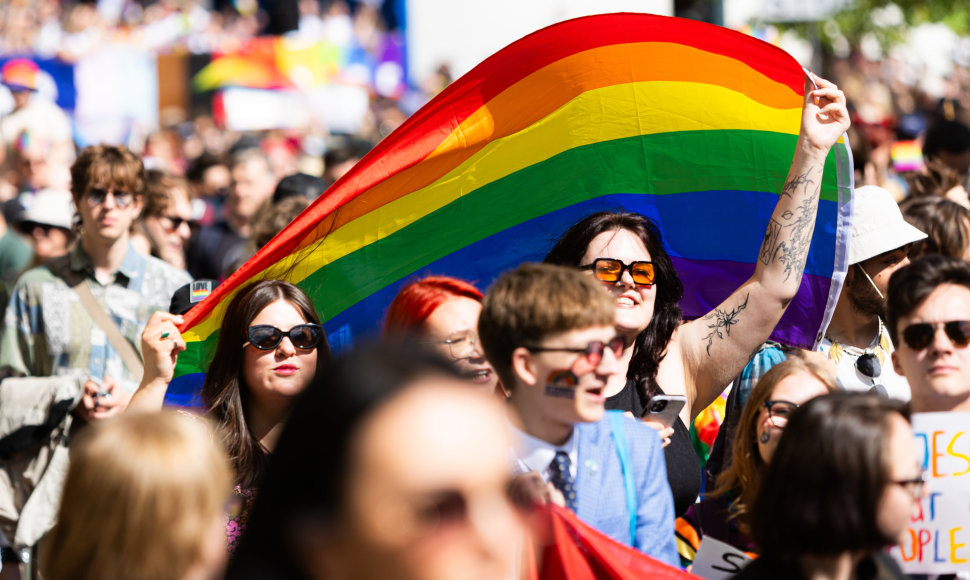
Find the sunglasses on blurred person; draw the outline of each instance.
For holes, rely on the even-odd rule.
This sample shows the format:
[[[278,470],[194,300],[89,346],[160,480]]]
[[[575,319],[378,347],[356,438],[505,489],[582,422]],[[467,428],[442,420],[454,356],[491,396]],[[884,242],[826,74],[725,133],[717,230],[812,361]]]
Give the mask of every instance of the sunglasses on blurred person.
[[[119,208],[123,209],[129,207],[134,201],[134,196],[130,191],[116,190],[112,190],[99,187],[93,187],[88,189],[85,199],[89,207],[96,207],[104,204],[109,195],[113,198],[114,204]]]

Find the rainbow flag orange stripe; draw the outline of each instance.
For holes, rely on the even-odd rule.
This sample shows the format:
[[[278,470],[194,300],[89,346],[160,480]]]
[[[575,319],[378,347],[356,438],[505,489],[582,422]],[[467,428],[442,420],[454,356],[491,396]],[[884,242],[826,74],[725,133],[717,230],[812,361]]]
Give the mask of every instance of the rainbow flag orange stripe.
[[[180,357],[177,375],[188,376],[205,372],[227,302],[241,286],[258,279],[285,278],[299,285],[313,298],[337,350],[378,331],[386,306],[402,284],[415,275],[432,273],[459,276],[486,287],[497,274],[527,260],[540,260],[566,227],[593,211],[625,208],[657,219],[687,291],[682,306],[688,318],[705,314],[752,273],[765,227],[787,174],[798,133],[804,80],[803,70],[786,52],[755,39],[720,27],[682,19],[640,14],[607,14],[565,21],[534,33],[501,50],[447,88],[403,124],[186,317],[183,333],[190,348]],[[811,346],[844,273],[845,241],[835,234],[848,218],[851,172],[848,148],[840,142],[827,160],[816,232],[801,288],[773,337],[789,344]]]

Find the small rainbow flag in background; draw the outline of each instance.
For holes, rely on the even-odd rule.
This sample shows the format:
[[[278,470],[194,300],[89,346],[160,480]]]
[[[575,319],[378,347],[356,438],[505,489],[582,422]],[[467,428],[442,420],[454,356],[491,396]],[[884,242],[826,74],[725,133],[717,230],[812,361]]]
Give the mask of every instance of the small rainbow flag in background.
[[[891,146],[891,156],[894,171],[901,173],[909,171],[917,171],[922,169],[924,164],[921,144],[917,141],[900,141],[894,142]]]
[[[645,14],[607,14],[566,21],[531,34],[493,55],[438,95],[387,138],[185,318],[183,333],[189,348],[179,357],[177,374],[187,379],[206,370],[226,303],[242,285],[262,278],[284,278],[298,284],[312,297],[336,350],[377,332],[386,307],[403,283],[415,275],[446,274],[476,282],[483,290],[500,273],[526,260],[539,261],[568,226],[594,211],[626,209],[657,219],[687,292],[682,304],[686,317],[703,316],[752,274],[764,231],[789,169],[799,129],[804,70],[783,50],[737,32],[700,22]],[[850,217],[851,170],[849,150],[841,142],[828,157],[813,244],[801,288],[773,337],[781,342],[811,347],[844,276],[845,239],[835,233]]]

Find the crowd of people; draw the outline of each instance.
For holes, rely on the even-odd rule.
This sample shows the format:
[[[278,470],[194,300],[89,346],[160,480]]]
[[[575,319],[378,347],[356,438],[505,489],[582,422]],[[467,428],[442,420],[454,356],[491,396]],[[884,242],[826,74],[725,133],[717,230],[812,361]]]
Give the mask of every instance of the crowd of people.
[[[5,309],[0,350],[0,578],[314,578],[536,578],[553,544],[538,513],[577,518],[614,542],[670,568],[690,570],[707,537],[736,548],[750,560],[737,578],[906,578],[886,549],[899,543],[928,493],[911,422],[911,414],[970,412],[970,131],[962,81],[940,102],[913,101],[886,114],[920,115],[923,125],[871,122],[872,97],[859,97],[858,70],[836,67],[846,86],[811,75],[791,168],[771,219],[800,225],[765,236],[753,274],[708,315],[684,321],[678,304],[684,292],[658,224],[634,212],[595,212],[560,233],[541,264],[527,263],[501,275],[487,288],[440,274],[412,279],[386,307],[382,342],[336,357],[311,296],[286,280],[264,280],[244,285],[228,299],[196,410],[171,410],[164,403],[187,343],[180,332],[199,280],[211,289],[235,271],[366,154],[380,134],[333,136],[316,160],[286,133],[232,135],[204,118],[162,130],[137,147],[110,144],[75,148],[67,115],[38,98],[38,66],[23,57],[3,64],[0,79],[15,101],[13,111],[1,118],[0,271]],[[230,27],[194,2],[161,2],[112,14],[111,3],[78,3],[64,16],[59,2],[12,3],[0,32],[0,52],[69,53],[109,31],[143,42],[203,51],[256,32],[256,12],[237,7]],[[768,340],[801,284],[828,151],[852,127],[857,189],[843,287],[816,351],[796,349]],[[727,412],[709,459],[692,446],[690,425],[728,388]],[[300,26],[332,26],[347,5],[309,1]],[[892,144],[918,138],[924,162],[916,168],[893,163]],[[730,333],[710,334],[710,319],[734,311]],[[17,19],[34,27],[30,33],[10,32]]]

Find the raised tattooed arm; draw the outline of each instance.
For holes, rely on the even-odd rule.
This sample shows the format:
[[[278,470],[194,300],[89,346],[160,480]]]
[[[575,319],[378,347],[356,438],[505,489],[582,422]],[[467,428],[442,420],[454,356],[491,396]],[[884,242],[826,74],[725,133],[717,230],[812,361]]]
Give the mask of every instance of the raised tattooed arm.
[[[741,370],[753,351],[768,337],[798,290],[813,234],[825,160],[830,149],[850,125],[844,94],[833,84],[813,76],[817,88],[807,81],[799,136],[790,170],[765,233],[754,274],[720,305],[705,316],[682,326],[674,336],[683,361],[685,387],[691,407],[690,418],[708,405]]]

